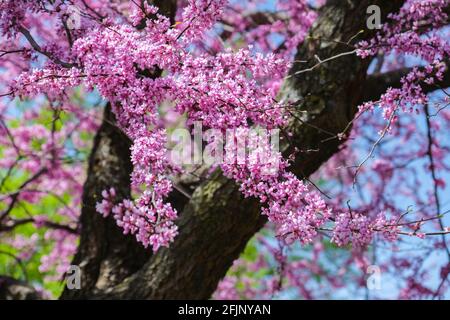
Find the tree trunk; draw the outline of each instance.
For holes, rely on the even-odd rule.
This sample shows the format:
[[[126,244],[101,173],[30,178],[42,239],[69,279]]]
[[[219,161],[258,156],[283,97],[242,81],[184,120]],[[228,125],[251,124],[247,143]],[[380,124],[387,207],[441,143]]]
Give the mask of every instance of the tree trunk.
[[[114,120],[108,107],[105,112],[105,120],[97,134],[89,163],[88,177],[84,187],[80,246],[73,263],[81,267],[82,286],[80,290],[65,290],[61,298],[188,299],[208,299],[235,259],[239,257],[247,242],[266,222],[265,217],[261,216],[259,203],[254,199],[245,199],[240,193],[237,186],[217,171],[209,180],[196,187],[191,199],[187,201],[175,192],[170,200],[181,214],[178,220],[179,234],[169,248],[163,248],[153,255],[142,247],[131,237],[124,236],[111,218],[103,219],[94,208],[102,190],[114,186],[121,197],[129,197],[130,192],[129,181],[131,169],[128,139],[111,124]],[[281,97],[298,102],[289,128],[294,134],[291,145],[282,145],[286,155],[295,147],[301,150],[319,150],[312,152],[300,152],[292,169],[299,176],[307,177],[317,170],[321,164],[337,152],[343,140],[331,138],[330,133],[335,135],[343,131],[354,117],[358,105],[366,94],[365,87],[368,63],[351,54],[334,59],[310,72],[295,75],[299,70],[310,67],[316,63],[314,54],[323,59],[353,50],[337,41],[347,42],[365,28],[367,6],[377,4],[381,7],[384,19],[388,13],[399,9],[403,1],[387,0],[333,0],[320,10],[320,15],[311,32],[311,37],[299,47],[296,60],[311,60],[309,64],[295,64],[290,72],[291,77],[284,84]],[[365,31],[364,37],[371,36]]]
[[[35,288],[25,282],[6,276],[0,276],[0,300],[37,300],[42,298]]]

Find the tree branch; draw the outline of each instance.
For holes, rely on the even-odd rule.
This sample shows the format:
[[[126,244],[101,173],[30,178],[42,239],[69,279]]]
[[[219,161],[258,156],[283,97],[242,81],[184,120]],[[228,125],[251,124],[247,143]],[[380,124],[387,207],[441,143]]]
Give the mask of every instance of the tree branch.
[[[389,87],[397,88],[401,86],[400,80],[413,70],[412,68],[403,68],[397,70],[391,71],[384,73],[371,75],[366,79],[365,86],[364,94],[363,98],[361,102],[374,101],[378,100],[382,94],[384,94]],[[430,93],[437,90],[450,87],[450,70],[449,72],[450,61],[446,61],[447,69],[442,80],[433,85],[423,84],[422,87],[425,93]]]
[[[110,186],[119,187],[123,196],[129,195],[129,150],[125,147],[119,148],[113,145],[117,140],[110,128],[106,130],[103,125],[96,138],[83,200],[81,248],[74,262],[83,264],[81,290],[64,291],[63,298],[181,299],[205,299],[209,298],[226,272],[245,247],[248,240],[265,224],[266,220],[260,213],[260,205],[256,199],[245,199],[240,192],[238,186],[218,172],[197,187],[187,205],[185,196],[178,197],[176,191],[172,196],[172,203],[181,213],[177,223],[180,233],[169,248],[163,248],[153,255],[146,251],[131,254],[131,250],[136,250],[136,243],[126,242],[111,219],[104,220],[92,207],[96,200],[90,195],[99,195],[103,187]],[[330,138],[329,133],[337,134],[350,125],[364,94],[364,85],[368,64],[354,55],[347,55],[324,64],[311,73],[294,74],[305,67],[312,67],[314,55],[329,58],[349,49],[336,41],[328,41],[324,39],[347,41],[365,27],[366,8],[370,4],[380,5],[384,15],[399,9],[403,2],[387,0],[331,0],[320,12],[319,18],[311,32],[311,37],[299,47],[296,60],[310,59],[308,66],[295,64],[290,72],[291,76],[284,84],[281,98],[296,102],[292,121],[288,128],[294,135],[291,141],[283,143],[282,150],[287,155],[297,149],[318,151],[300,153],[293,166],[293,172],[305,178],[315,171],[338,150],[343,140]],[[135,269],[127,266],[129,259],[136,261]],[[115,271],[118,265],[127,267],[125,272]]]
[[[37,300],[42,298],[38,292],[32,287],[26,283],[22,281],[9,277],[0,275],[0,300]]]

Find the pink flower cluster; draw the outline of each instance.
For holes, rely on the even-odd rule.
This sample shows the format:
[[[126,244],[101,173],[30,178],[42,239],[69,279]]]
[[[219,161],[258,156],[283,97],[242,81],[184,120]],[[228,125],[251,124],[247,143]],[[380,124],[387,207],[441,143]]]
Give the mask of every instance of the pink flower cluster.
[[[291,59],[297,48],[298,44],[304,40],[317,17],[317,13],[311,6],[310,1],[300,0],[281,0],[275,2],[273,11],[269,10],[260,12],[258,7],[266,5],[263,0],[255,0],[248,3],[237,3],[225,9],[226,13],[223,18],[227,26],[231,27],[229,38],[240,37],[244,37],[246,43],[254,44],[259,49],[265,52],[276,52],[281,56],[287,59]],[[243,11],[242,15],[235,14],[236,10]],[[322,5],[324,1],[316,1],[318,6]],[[278,35],[276,40],[272,39],[274,34]]]
[[[180,70],[173,77],[175,87],[173,91],[173,98],[177,100],[176,111],[180,113],[187,112],[190,122],[202,120],[203,126],[222,130],[239,127],[247,127],[250,122],[270,129],[287,122],[280,103],[274,103],[274,98],[269,89],[264,88],[261,84],[270,77],[281,78],[287,69],[287,64],[285,60],[278,58],[273,55],[264,56],[260,54],[252,55],[250,51],[242,49],[236,52],[227,50],[213,57],[205,55],[195,57],[187,55]]]
[[[450,45],[447,39],[441,35],[439,29],[446,25],[448,16],[444,9],[449,5],[446,0],[428,0],[424,1],[410,0],[402,8],[399,13],[388,15],[392,22],[384,25],[381,31],[369,41],[363,41],[359,43],[358,55],[364,58],[379,54],[412,55],[418,57],[424,62],[425,66],[420,68],[415,67],[401,80],[402,88],[389,88],[386,93],[381,96],[379,101],[366,103],[360,107],[360,111],[372,110],[377,106],[382,109],[385,118],[395,122],[394,114],[397,110],[408,111],[417,110],[415,106],[426,104],[428,100],[427,96],[423,91],[422,84],[430,85],[442,79],[447,67],[444,61],[450,56]]]
[[[123,228],[125,234],[135,234],[137,240],[142,243],[145,247],[152,246],[153,251],[157,251],[162,246],[168,246],[170,242],[174,239],[177,234],[177,228],[173,223],[177,216],[176,213],[169,204],[163,203],[161,199],[154,200],[154,195],[150,192],[145,191],[143,195],[137,201],[133,202],[129,200],[125,200],[117,205],[112,205],[111,200],[114,196],[114,192],[104,192],[105,199],[97,206],[98,211],[105,216],[108,215],[111,210],[119,227]]]
[[[102,192],[102,196],[103,198],[101,202],[97,202],[96,207],[97,212],[98,212],[104,216],[105,218],[110,215],[114,206],[114,200],[116,196],[116,193],[114,188],[110,188],[109,190],[103,190]]]
[[[344,213],[337,214],[335,218],[335,224],[333,232],[332,242],[336,243],[337,245],[342,246],[352,243],[355,247],[364,247],[371,243],[374,233],[381,233],[387,240],[392,241],[397,240],[399,228],[395,219],[386,219],[385,214],[379,214],[376,218],[372,220],[366,215],[355,212],[342,212]]]
[[[219,16],[226,1],[189,1],[182,15],[188,24],[176,32],[170,25],[168,18],[158,14],[141,32],[130,25],[110,25],[93,29],[74,41],[71,55],[78,66],[67,69],[51,63],[46,68],[23,74],[13,86],[15,94],[34,95],[42,92],[61,96],[66,89],[80,84],[97,89],[104,98],[111,102],[119,127],[132,139],[131,158],[134,168],[131,178],[133,188],[138,195],[134,201],[127,200],[112,206],[113,192],[104,193],[105,199],[98,205],[98,209],[105,217],[111,209],[118,224],[127,233],[135,234],[138,240],[146,246],[151,245],[155,251],[161,246],[167,246],[177,233],[175,223],[177,212],[164,201],[173,188],[169,175],[180,170],[168,161],[166,145],[166,133],[158,112],[158,105],[167,99],[176,102],[175,111],[188,116],[188,124],[194,121],[201,121],[205,127],[222,130],[240,127],[244,132],[255,125],[271,128],[283,126],[287,119],[282,103],[275,100],[273,91],[265,86],[266,82],[282,79],[289,66],[286,60],[271,54],[265,56],[246,49],[234,51],[230,49],[214,55],[196,54],[189,49],[189,44],[212,26]],[[296,240],[306,244],[312,242],[320,230],[333,216],[331,208],[327,206],[318,192],[312,190],[303,182],[287,171],[288,163],[277,153],[275,159],[280,166],[275,172],[267,169],[267,163],[253,162],[228,162],[222,166],[224,173],[241,184],[241,189],[246,196],[257,196],[264,205],[263,212],[277,227],[279,236],[288,242]],[[158,12],[154,6],[136,7],[131,17],[134,25],[141,19]],[[335,231],[336,239],[348,239],[344,220],[338,219],[338,226]],[[363,227],[364,218],[360,217],[353,222],[359,226],[360,237],[365,239],[371,236]],[[300,10],[307,4],[303,3],[282,3],[293,11]],[[161,77],[147,76],[153,72],[157,76],[160,70],[166,70],[168,74]],[[354,237],[357,244],[363,242]]]
[[[310,243],[317,235],[317,231],[331,217],[331,211],[317,192],[312,191],[292,173],[287,172],[288,162],[282,158],[280,153],[268,148],[262,151],[262,155],[267,157],[268,161],[264,163],[247,159],[242,162],[236,154],[237,143],[231,146],[227,144],[225,158],[229,159],[221,167],[225,175],[237,181],[240,185],[240,189],[246,197],[257,197],[263,205],[262,213],[268,216],[269,220],[277,226],[277,234],[286,242],[291,243],[297,240],[304,244]]]

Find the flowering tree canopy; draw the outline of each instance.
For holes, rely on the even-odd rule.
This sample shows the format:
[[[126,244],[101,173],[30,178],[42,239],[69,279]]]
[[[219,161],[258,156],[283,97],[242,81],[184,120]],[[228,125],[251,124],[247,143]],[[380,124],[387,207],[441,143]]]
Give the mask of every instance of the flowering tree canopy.
[[[224,299],[357,297],[414,299],[450,297],[450,224],[447,180],[450,176],[450,122],[449,27],[449,0],[361,1],[254,0],[240,1],[212,0],[38,0],[0,0],[0,260],[0,287],[21,286],[22,297],[61,298],[210,298]],[[82,271],[79,290],[64,289],[63,277],[74,265]],[[366,280],[372,273],[383,273],[384,289],[374,290]]]

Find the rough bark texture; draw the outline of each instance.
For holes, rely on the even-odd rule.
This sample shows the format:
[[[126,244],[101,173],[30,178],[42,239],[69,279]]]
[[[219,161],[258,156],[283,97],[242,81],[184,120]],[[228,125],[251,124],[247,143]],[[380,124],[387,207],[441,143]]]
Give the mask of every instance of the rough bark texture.
[[[104,120],[94,140],[93,151],[89,160],[88,176],[84,186],[81,219],[82,230],[79,249],[74,259],[73,264],[79,265],[82,270],[81,285],[83,290],[70,290],[70,298],[84,297],[84,292],[88,292],[94,288],[104,288],[118,283],[131,274],[139,269],[149,257],[149,253],[141,246],[136,245],[135,239],[130,236],[124,237],[111,216],[105,219],[95,211],[96,202],[101,198],[101,191],[114,186],[120,198],[130,198],[130,186],[129,179],[132,168],[130,157],[130,141],[114,124],[114,118],[109,105],[105,108]],[[67,290],[62,297],[66,297]]]
[[[0,276],[0,300],[37,300],[42,298],[37,292],[35,288],[25,282],[10,277],[4,276]]]
[[[104,219],[93,209],[102,189],[112,186],[124,197],[129,195],[129,175],[131,168],[129,158],[129,141],[110,123],[114,119],[107,109],[104,122],[97,135],[89,164],[88,178],[84,189],[80,248],[73,262],[82,267],[82,290],[64,291],[62,298],[185,299],[205,299],[210,297],[220,280],[244,248],[247,242],[267,221],[261,216],[258,202],[253,199],[244,199],[235,184],[222,176],[219,172],[196,188],[191,199],[187,202],[175,193],[172,201],[179,210],[180,216],[178,223],[180,234],[169,248],[160,249],[154,256],[143,249],[132,238],[123,236],[110,218]],[[282,96],[297,101],[290,130],[295,133],[290,145],[284,144],[284,152],[289,153],[296,147],[301,150],[319,150],[311,152],[300,152],[292,171],[301,176],[309,176],[337,151],[343,141],[330,136],[343,131],[353,119],[358,105],[366,94],[364,90],[368,62],[362,61],[354,55],[344,56],[331,61],[312,71],[295,76],[296,71],[315,65],[314,54],[324,59],[352,49],[335,41],[346,42],[364,28],[367,5],[379,4],[384,16],[400,7],[403,1],[381,0],[335,0],[330,2],[320,11],[320,17],[311,32],[311,38],[300,46],[296,60],[311,60],[311,64],[296,64],[289,73],[293,76],[284,84]]]

